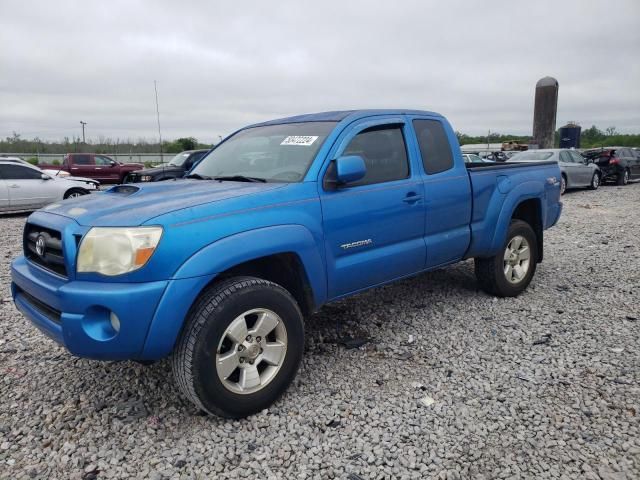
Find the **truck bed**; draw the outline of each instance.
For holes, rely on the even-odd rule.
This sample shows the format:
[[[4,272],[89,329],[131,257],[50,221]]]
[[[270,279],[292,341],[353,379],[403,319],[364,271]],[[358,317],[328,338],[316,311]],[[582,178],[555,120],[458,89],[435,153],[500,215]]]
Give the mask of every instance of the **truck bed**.
[[[497,238],[501,238],[508,223],[501,218],[507,211],[509,216],[517,204],[529,200],[532,204],[532,208],[539,208],[542,221],[541,230],[548,228],[556,222],[560,214],[559,191],[560,174],[557,161],[542,161],[540,162],[514,163],[505,162],[492,164],[488,163],[478,163],[466,164],[472,191],[471,242],[466,258],[486,255],[494,251]]]

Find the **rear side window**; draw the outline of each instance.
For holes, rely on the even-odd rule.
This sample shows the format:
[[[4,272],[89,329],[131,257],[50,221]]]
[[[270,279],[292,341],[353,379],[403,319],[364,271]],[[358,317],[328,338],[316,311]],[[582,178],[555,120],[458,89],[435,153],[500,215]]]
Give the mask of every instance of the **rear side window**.
[[[91,159],[90,155],[74,155],[71,159],[73,164],[82,165],[91,165]]]
[[[445,131],[441,123],[435,120],[414,120],[413,122],[425,171],[429,174],[434,174],[446,171],[453,167],[453,157],[450,145]]]
[[[581,154],[575,151],[569,151],[570,155],[572,156],[575,163],[583,163],[585,159],[584,158]]]
[[[409,167],[404,138],[401,126],[384,126],[367,129],[357,134],[351,141],[342,155],[358,155],[362,157],[367,169],[365,177],[360,181],[349,185],[366,185],[404,179],[409,176]]]
[[[110,166],[112,161],[110,158],[102,156],[95,156],[95,164],[101,166]]]
[[[560,152],[560,161],[563,162],[569,163],[573,163],[573,160],[571,156],[568,152],[564,151]]]
[[[17,180],[38,179],[38,180],[42,178],[42,173],[41,171],[18,165],[0,165],[0,178],[8,180]]]

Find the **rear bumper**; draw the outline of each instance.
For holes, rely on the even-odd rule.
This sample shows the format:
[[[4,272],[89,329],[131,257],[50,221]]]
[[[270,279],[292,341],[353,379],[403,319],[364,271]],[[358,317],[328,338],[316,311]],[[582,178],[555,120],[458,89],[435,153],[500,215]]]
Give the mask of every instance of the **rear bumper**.
[[[613,180],[617,179],[618,175],[624,173],[624,168],[619,165],[614,165],[610,166],[600,166],[601,176],[601,180]]]

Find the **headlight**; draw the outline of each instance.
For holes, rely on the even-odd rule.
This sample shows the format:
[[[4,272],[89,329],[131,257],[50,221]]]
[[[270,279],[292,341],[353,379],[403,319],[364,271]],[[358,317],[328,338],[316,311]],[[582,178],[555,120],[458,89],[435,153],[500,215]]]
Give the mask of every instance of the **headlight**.
[[[94,227],[84,236],[80,245],[77,262],[77,272],[95,272],[110,276],[124,274],[138,269],[145,265],[155,250],[160,240],[162,233],[162,227],[148,227],[119,228],[109,227]]]
[[[152,181],[152,176],[150,175],[144,175],[140,176],[140,181],[143,182],[148,182]]]

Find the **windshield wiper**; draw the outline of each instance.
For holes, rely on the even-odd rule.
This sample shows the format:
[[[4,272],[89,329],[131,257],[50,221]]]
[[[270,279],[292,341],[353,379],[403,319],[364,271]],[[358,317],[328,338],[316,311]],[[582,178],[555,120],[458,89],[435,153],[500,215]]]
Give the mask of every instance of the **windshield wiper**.
[[[190,178],[202,180],[210,180],[213,178],[209,176],[206,176],[195,173],[187,175],[183,178]]]
[[[266,179],[257,177],[251,177],[240,175],[232,175],[230,176],[219,176],[213,177],[214,180],[223,181],[232,181],[253,182],[257,182],[266,183]]]

